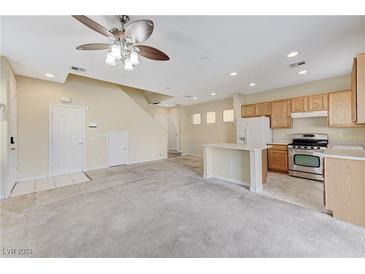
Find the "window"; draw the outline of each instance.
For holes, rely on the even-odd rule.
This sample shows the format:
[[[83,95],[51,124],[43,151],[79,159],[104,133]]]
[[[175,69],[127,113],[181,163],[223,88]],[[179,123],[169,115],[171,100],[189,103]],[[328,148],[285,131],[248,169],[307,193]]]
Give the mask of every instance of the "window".
[[[223,113],[223,122],[233,122],[234,120],[234,110],[232,109],[227,109],[229,110],[224,110]]]
[[[216,123],[216,113],[214,112],[207,112],[207,124],[211,124]]]
[[[196,113],[192,115],[192,121],[194,125],[198,125],[201,124],[201,115],[200,113]]]

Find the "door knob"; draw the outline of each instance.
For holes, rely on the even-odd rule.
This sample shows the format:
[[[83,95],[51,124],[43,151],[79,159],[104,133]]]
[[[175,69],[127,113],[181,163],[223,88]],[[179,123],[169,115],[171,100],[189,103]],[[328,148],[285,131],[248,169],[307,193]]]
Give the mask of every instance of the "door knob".
[[[80,142],[77,144],[82,145],[83,145],[83,142]]]

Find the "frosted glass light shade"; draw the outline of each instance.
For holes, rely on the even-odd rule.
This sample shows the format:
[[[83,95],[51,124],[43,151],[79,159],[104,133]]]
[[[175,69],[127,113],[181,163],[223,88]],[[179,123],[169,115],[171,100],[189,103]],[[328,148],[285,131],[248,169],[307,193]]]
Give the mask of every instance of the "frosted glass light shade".
[[[115,57],[113,56],[111,52],[110,51],[107,55],[106,60],[105,59],[106,64],[114,66],[116,65]]]
[[[130,59],[126,59],[124,62],[124,70],[129,71],[133,71],[134,67],[133,69],[133,65]]]
[[[138,55],[136,52],[131,52],[130,57],[130,59],[133,65],[135,66],[139,64]]]

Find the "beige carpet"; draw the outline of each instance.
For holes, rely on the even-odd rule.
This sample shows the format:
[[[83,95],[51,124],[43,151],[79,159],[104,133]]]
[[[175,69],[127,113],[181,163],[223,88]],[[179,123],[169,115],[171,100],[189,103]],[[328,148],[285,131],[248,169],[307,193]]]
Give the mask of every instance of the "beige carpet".
[[[33,252],[22,257],[365,257],[365,228],[355,226],[338,221],[318,211],[302,207],[258,194],[250,193],[243,187],[216,180],[204,180],[201,176],[201,158],[184,156],[164,160],[96,171],[87,173],[94,180],[85,183],[12,198],[1,202],[1,247],[3,252],[13,248],[30,248]],[[19,256],[2,254],[2,256]]]

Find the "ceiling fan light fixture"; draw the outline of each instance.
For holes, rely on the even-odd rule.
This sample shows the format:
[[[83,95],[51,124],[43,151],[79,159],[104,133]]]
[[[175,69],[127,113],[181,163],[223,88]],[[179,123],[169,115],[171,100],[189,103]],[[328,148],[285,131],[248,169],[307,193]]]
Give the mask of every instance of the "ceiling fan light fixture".
[[[119,60],[120,58],[121,60],[121,47],[117,45],[113,45],[111,51],[111,53],[114,58]]]
[[[114,66],[116,65],[116,61],[114,56],[113,56],[111,52],[110,51],[107,55],[105,62],[105,63],[109,65]]]
[[[131,52],[130,57],[130,61],[133,63],[131,64],[135,66],[139,64],[138,53],[136,52]]]
[[[129,71],[133,71],[134,69],[132,62],[130,59],[126,59],[124,62],[124,70]]]

